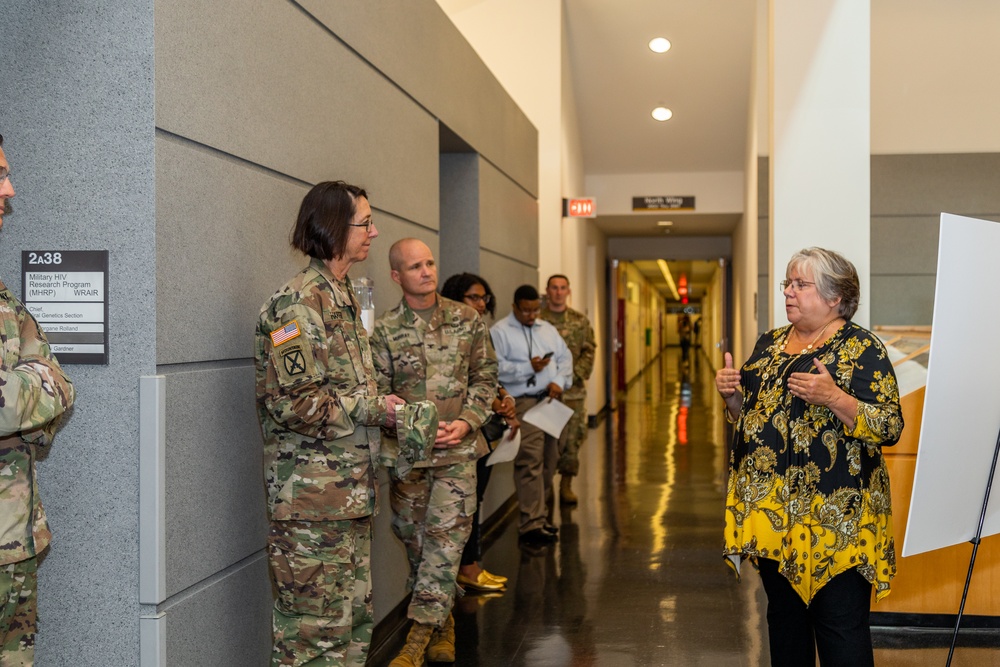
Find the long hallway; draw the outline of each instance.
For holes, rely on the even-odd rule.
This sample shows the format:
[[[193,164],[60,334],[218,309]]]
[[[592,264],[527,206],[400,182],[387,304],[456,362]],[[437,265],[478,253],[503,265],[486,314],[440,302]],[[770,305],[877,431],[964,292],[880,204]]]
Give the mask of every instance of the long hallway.
[[[582,470],[573,487],[581,499],[580,507],[555,511],[560,538],[554,546],[528,550],[517,545],[516,526],[510,522],[486,554],[486,569],[510,576],[507,593],[499,597],[465,596],[456,615],[458,665],[600,665],[753,665],[767,664],[762,592],[755,575],[739,584],[721,558],[725,466],[725,423],[709,367],[703,359],[692,364],[690,374],[680,372],[680,350],[669,349],[629,388],[624,406],[590,434],[581,453]]]
[[[747,563],[740,583],[721,559],[726,453],[725,423],[711,371],[704,359],[694,360],[689,373],[681,373],[680,350],[669,349],[629,388],[624,404],[597,429],[590,430],[581,458],[583,466],[573,487],[582,500],[579,508],[555,510],[560,539],[554,546],[531,548],[518,545],[515,522],[507,522],[484,555],[486,569],[510,577],[506,592],[492,596],[468,594],[455,607],[458,667],[523,665],[533,667],[768,666],[765,613],[766,602],[755,571]],[[876,663],[880,667],[945,665],[949,633],[875,629]],[[952,665],[1000,665],[996,632],[977,636],[964,633]]]

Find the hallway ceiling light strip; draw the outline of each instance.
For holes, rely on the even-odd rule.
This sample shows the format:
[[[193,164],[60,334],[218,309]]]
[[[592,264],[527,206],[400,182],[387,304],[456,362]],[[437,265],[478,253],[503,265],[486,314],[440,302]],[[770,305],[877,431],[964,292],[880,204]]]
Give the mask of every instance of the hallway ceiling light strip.
[[[657,264],[661,271],[675,300],[680,301],[680,296],[676,285],[666,261],[662,259],[658,259]]]

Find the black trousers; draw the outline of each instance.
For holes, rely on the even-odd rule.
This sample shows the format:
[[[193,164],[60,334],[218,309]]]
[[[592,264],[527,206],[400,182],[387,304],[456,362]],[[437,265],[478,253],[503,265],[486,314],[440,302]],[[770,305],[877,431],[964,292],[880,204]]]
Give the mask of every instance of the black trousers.
[[[835,576],[814,597],[811,603],[807,606],[778,569],[778,561],[760,558],[757,563],[768,601],[767,616],[769,640],[772,667],[814,667],[818,652],[821,667],[874,667],[874,662],[870,626],[871,584],[854,568]]]
[[[480,516],[480,510],[492,470],[491,466],[486,465],[487,456],[483,456],[477,462],[477,487],[476,491],[477,505],[473,518],[473,522],[470,535],[462,554],[460,565],[470,565],[481,560],[482,556]]]

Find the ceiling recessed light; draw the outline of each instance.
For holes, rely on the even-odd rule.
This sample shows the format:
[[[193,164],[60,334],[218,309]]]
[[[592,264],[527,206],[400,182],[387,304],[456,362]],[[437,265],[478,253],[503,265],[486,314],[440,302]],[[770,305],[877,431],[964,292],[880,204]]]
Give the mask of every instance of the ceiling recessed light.
[[[657,225],[663,227],[668,227],[673,225],[674,223],[671,221],[659,221],[658,220]]]
[[[670,119],[673,114],[671,110],[667,108],[661,106],[654,109],[651,113],[652,117],[658,121],[665,121]]]
[[[658,37],[651,40],[648,45],[651,50],[656,53],[664,53],[671,48],[671,44],[669,40],[661,37]]]

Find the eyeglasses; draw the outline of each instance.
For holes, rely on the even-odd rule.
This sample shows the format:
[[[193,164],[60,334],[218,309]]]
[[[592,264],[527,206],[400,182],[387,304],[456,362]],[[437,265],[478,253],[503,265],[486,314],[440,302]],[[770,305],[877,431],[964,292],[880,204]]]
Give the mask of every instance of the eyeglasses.
[[[487,306],[491,304],[493,300],[493,296],[488,294],[483,295],[475,294],[466,294],[462,296],[464,300],[473,302],[474,303],[482,303]]]
[[[9,180],[11,176],[11,172],[5,169],[0,169],[0,185]]]
[[[348,226],[357,227],[361,227],[365,228],[365,233],[370,233],[371,228],[374,223],[370,217],[366,222],[362,223],[348,223]]]
[[[792,286],[795,292],[800,292],[807,288],[806,287],[815,285],[815,282],[809,282],[797,279],[793,280],[784,280],[779,283],[781,291],[785,291],[789,286]]]

